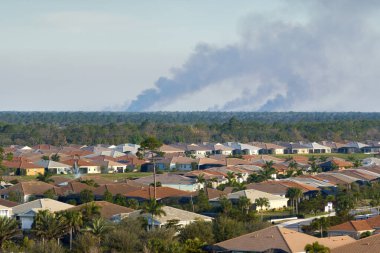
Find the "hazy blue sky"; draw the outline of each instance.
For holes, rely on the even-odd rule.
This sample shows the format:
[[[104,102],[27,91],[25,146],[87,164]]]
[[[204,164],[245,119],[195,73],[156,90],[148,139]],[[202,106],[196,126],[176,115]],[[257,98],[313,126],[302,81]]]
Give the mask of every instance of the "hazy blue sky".
[[[182,1],[70,0],[45,0],[23,1],[5,0],[0,2],[0,110],[92,110],[242,110],[325,110],[329,111],[352,110],[379,111],[379,102],[374,102],[380,92],[378,77],[379,32],[372,24],[376,24],[379,6],[375,1],[368,0],[363,4],[357,4],[353,1],[310,1],[306,5],[304,1],[202,0]],[[320,93],[324,89],[327,94]]]

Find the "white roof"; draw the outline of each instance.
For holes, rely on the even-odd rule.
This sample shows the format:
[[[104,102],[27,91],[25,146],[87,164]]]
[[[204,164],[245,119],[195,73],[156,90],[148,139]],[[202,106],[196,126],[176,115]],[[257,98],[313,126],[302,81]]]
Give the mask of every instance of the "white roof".
[[[287,200],[289,199],[276,195],[274,195],[269,193],[256,190],[252,189],[249,189],[240,191],[232,193],[231,193],[227,195],[228,199],[239,199],[239,197],[244,196],[251,200],[251,201],[253,204],[255,200],[259,198],[266,198],[270,201],[279,200]]]
[[[162,224],[163,224],[170,220],[178,220],[184,222],[189,222],[197,220],[212,221],[212,218],[210,217],[187,211],[168,206],[165,206],[162,208],[164,212],[165,210],[166,215],[160,216],[162,217],[155,216],[154,219],[155,220]]]
[[[14,215],[18,215],[29,212],[29,211],[48,210],[52,212],[62,211],[71,208],[75,206],[71,205],[58,201],[51,199],[45,198],[43,199],[39,199],[22,204],[16,206],[12,208],[12,210]]]

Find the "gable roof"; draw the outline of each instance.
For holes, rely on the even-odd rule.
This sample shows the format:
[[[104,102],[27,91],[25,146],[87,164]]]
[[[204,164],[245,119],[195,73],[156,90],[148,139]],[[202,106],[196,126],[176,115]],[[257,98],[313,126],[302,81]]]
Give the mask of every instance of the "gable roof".
[[[374,230],[373,229],[368,223],[367,220],[352,220],[354,221],[349,221],[344,223],[333,226],[328,229],[328,231],[349,231],[358,232],[370,230]]]
[[[24,181],[4,189],[0,189],[0,195],[8,195],[10,191],[14,191],[22,193],[24,195],[43,195],[45,192],[54,187],[53,185],[44,182],[38,181]]]
[[[89,202],[93,203],[100,208],[99,212],[101,217],[106,219],[110,219],[111,218],[115,215],[131,213],[132,212],[136,210],[105,201],[92,201],[94,202]],[[90,203],[86,203],[68,209],[68,211],[78,211],[86,207],[86,206]]]
[[[263,252],[272,249],[278,249],[287,252],[304,252],[304,247],[307,245],[317,241],[331,249],[356,241],[352,237],[344,236],[325,238],[318,238],[291,230],[285,228],[281,228],[274,226],[268,228],[247,234],[228,240],[215,244],[215,245],[228,250],[250,252]]]
[[[168,206],[163,206],[162,209],[166,214],[159,217],[154,217],[155,220],[158,221],[162,224],[167,222],[171,220],[190,221],[200,220],[211,221],[212,219],[211,217],[180,209]]]
[[[163,184],[167,184],[186,185],[191,185],[196,183],[195,179],[176,174],[170,173],[166,173],[164,174],[156,174],[156,178],[157,182],[161,182]],[[154,181],[153,175],[149,175],[151,176],[142,177],[138,179],[134,180],[137,182],[142,184],[149,185]]]
[[[8,200],[0,198],[0,205],[2,206],[9,207],[13,207],[19,205],[18,203]]]
[[[157,187],[156,189],[156,193],[157,199],[161,199],[171,197],[189,197],[195,194],[194,193],[175,189],[174,188],[166,187]],[[146,187],[139,190],[134,191],[126,194],[127,197],[133,197],[145,199],[149,199],[153,198],[154,194],[154,192],[153,187]]]
[[[332,249],[331,253],[366,253],[379,252],[380,240],[380,234],[376,234],[359,240],[348,244],[343,245],[334,249]]]
[[[93,193],[98,196],[103,196],[105,191],[109,191],[112,195],[120,194],[125,195],[130,192],[132,192],[141,189],[141,187],[133,186],[127,183],[116,183],[112,184],[108,184],[102,185],[94,189]]]
[[[28,212],[32,210],[36,212],[40,210],[46,210],[46,209],[52,212],[55,212],[65,210],[74,206],[58,201],[51,199],[45,198],[43,199],[39,199],[22,204],[12,207],[12,211],[14,215],[17,215]]]

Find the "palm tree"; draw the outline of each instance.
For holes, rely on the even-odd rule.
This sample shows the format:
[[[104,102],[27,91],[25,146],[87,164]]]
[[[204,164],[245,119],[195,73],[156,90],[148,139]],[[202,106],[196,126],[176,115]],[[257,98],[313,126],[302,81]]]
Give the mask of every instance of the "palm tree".
[[[247,215],[248,213],[248,212],[252,204],[250,200],[250,199],[245,196],[240,196],[238,200],[238,205],[241,209],[243,213],[244,209],[246,212]]]
[[[146,152],[149,151],[151,155],[151,157],[153,164],[153,171],[154,195],[154,199],[156,199],[156,169],[155,156],[160,153],[159,149],[162,145],[162,142],[161,142],[154,137],[149,137],[140,143],[140,147],[138,151],[138,155],[141,157],[144,157]]]
[[[325,217],[321,217],[320,219],[315,219],[311,224],[313,228],[320,231],[321,239],[323,236],[323,231],[326,231],[330,225],[330,224],[329,220]]]
[[[156,199],[150,199],[144,206],[142,210],[142,213],[147,213],[151,214],[151,225],[153,229],[154,227],[154,217],[156,216],[160,217],[161,216],[165,216],[166,214],[166,212],[162,209],[163,205],[159,203],[158,203]]]
[[[60,160],[60,157],[57,152],[55,155],[54,153],[51,157],[51,160],[57,162],[61,161]]]
[[[329,248],[325,246],[320,244],[317,241],[311,244],[307,244],[304,249],[306,252],[307,253],[329,253],[331,252]]]
[[[38,173],[38,176],[35,178],[39,181],[45,182],[46,183],[55,182],[53,181],[55,180],[51,179],[52,175],[49,171],[45,171],[44,174]]]
[[[276,173],[276,171],[273,167],[274,163],[273,161],[266,161],[263,167],[263,171],[262,169],[261,174],[263,176],[265,180],[267,180],[273,177],[271,176]]]
[[[208,197],[207,182],[206,178],[205,180],[205,175],[202,173],[200,174],[196,177],[196,182],[199,184],[203,185],[203,187],[205,191],[206,196]]]
[[[296,207],[296,212],[298,215],[298,203],[303,194],[301,190],[299,188],[291,187],[287,189],[286,197],[288,197],[291,201],[293,213],[294,211],[294,207]]]
[[[362,162],[359,160],[355,160],[353,164],[355,168],[359,168],[358,167],[362,166]]]
[[[65,219],[67,228],[68,228],[70,236],[70,250],[72,250],[72,247],[73,233],[79,231],[81,227],[83,224],[82,213],[80,212],[66,211],[62,214]]]
[[[0,249],[4,241],[8,240],[19,234],[21,232],[18,227],[19,226],[18,221],[12,218],[9,218],[5,216],[0,216]]]
[[[262,197],[255,199],[255,205],[258,207],[260,207],[260,211],[258,212],[261,212],[261,214],[264,206],[268,208],[270,207],[270,203],[268,198]],[[263,219],[262,215],[261,218],[262,219]]]
[[[95,202],[89,202],[91,203],[86,203],[86,204],[81,210],[82,216],[82,220],[83,218],[84,223],[87,223],[96,217],[99,217],[100,215],[100,213],[101,207],[95,204]]]
[[[86,227],[84,231],[88,232],[95,236],[98,240],[98,244],[100,245],[101,240],[107,232],[109,232],[111,228],[103,218],[99,217],[97,218],[96,218]]]
[[[230,171],[228,171],[227,174],[228,185],[231,186],[235,183],[233,182],[236,182],[235,177],[235,173]]]
[[[295,161],[293,160],[289,163],[288,168],[295,170],[299,169],[298,168],[298,163]]]
[[[57,239],[59,243],[59,241],[60,237],[66,233],[67,229],[66,230],[66,225],[65,218],[60,214],[56,214],[52,213],[48,210],[40,210],[37,214],[35,218],[35,220],[32,226],[32,232],[34,232],[37,237],[41,238],[43,243],[44,243],[45,239],[48,240]]]

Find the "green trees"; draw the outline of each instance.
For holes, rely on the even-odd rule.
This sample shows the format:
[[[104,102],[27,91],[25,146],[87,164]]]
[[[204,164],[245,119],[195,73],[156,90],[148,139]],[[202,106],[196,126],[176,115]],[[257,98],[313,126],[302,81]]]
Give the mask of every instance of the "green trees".
[[[288,197],[291,201],[291,202],[293,213],[295,209],[295,213],[298,214],[298,204],[300,200],[303,195],[302,191],[298,188],[291,187],[287,189],[286,197]]]
[[[203,211],[209,210],[210,208],[209,200],[204,190],[200,190],[197,197],[196,198],[196,204],[198,208],[198,210],[202,212]]]
[[[268,198],[263,197],[259,197],[261,198],[255,199],[255,203],[256,207],[260,207],[259,213],[260,212],[261,214],[263,211],[263,207],[269,208],[270,207],[270,203]],[[262,216],[261,215],[261,220],[263,220]]]
[[[48,241],[53,239],[58,240],[66,233],[66,222],[64,217],[60,214],[56,214],[52,213],[48,210],[42,210],[37,213],[34,222],[32,226],[32,231],[36,237],[41,239],[43,241],[48,240]]]
[[[189,239],[193,240],[197,238],[200,239],[208,244],[210,244],[214,243],[213,226],[212,222],[207,222],[202,220],[198,220],[186,226],[180,230],[179,236],[179,240],[181,243],[185,243]]]
[[[108,202],[113,203],[113,197],[112,193],[107,190],[106,190],[103,195],[103,200]]]
[[[272,175],[276,174],[276,170],[273,168],[274,162],[272,161],[266,161],[263,167],[263,171],[262,169],[261,174],[264,179],[264,181],[272,178]]]
[[[36,180],[41,181],[47,183],[53,182],[55,181],[51,178],[52,176],[52,175],[49,171],[45,171],[45,173],[44,174],[38,173],[37,178],[36,176]]]
[[[103,239],[106,233],[110,231],[111,228],[103,218],[97,217],[99,218],[95,218],[85,229],[85,231],[90,233],[98,239],[98,243],[100,246],[101,239]]]
[[[60,160],[60,157],[58,153],[55,153],[57,154],[53,154],[51,157],[51,160],[57,162],[61,161]]]
[[[66,211],[62,213],[62,215],[65,219],[66,226],[69,231],[70,239],[70,244],[69,246],[71,251],[72,249],[73,233],[77,232],[79,231],[83,224],[83,220],[82,213],[78,212],[68,211]]]
[[[324,233],[325,230],[326,232],[330,225],[330,221],[329,219],[325,217],[322,217],[318,219],[314,219],[310,225],[313,229],[321,231],[320,232],[321,239],[323,237]]]
[[[158,203],[156,199],[150,199],[143,207],[142,212],[151,214],[151,224],[149,224],[153,230],[154,228],[154,217],[156,216],[160,217],[161,216],[166,215],[165,211],[162,209],[163,205],[159,203]]]
[[[305,249],[306,253],[330,253],[330,249],[327,247],[318,243],[319,242],[315,242],[311,244],[307,244],[304,249]]]
[[[237,204],[242,213],[248,214],[250,208],[252,204],[250,200],[250,199],[245,196],[240,196],[238,200],[238,203]]]
[[[20,233],[22,233],[21,232],[18,227],[18,223],[15,219],[6,217],[7,216],[0,216],[0,249],[4,242],[4,241],[12,239],[14,237]]]
[[[93,201],[94,201],[94,195],[92,191],[88,189],[85,189],[81,191],[79,195],[80,195],[80,199],[81,203],[87,203]]]

